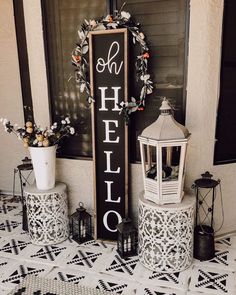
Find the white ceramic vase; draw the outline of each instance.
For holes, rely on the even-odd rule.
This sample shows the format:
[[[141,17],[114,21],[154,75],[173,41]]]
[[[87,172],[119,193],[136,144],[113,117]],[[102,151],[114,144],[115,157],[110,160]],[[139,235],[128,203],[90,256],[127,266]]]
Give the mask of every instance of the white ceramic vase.
[[[49,190],[55,187],[55,175],[56,153],[56,146],[50,146],[48,147],[29,147],[29,149],[31,157],[36,181],[36,185],[39,190]]]

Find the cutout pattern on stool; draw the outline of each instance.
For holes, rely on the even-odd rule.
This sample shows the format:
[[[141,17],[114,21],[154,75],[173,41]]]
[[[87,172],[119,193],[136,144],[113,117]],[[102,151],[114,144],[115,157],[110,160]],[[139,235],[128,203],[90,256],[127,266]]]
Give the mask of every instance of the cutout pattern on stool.
[[[144,202],[140,198],[139,203],[139,257],[142,264],[152,270],[163,272],[173,272],[182,271],[191,265],[193,256],[193,233],[194,203],[183,209],[168,210],[160,209],[156,206],[156,207]]]
[[[26,202],[27,206],[28,222],[29,234],[33,243],[40,245],[47,245],[59,243],[63,241],[68,238],[68,223],[67,200],[66,196],[63,192],[59,193],[31,194],[26,192],[27,194],[27,200]]]

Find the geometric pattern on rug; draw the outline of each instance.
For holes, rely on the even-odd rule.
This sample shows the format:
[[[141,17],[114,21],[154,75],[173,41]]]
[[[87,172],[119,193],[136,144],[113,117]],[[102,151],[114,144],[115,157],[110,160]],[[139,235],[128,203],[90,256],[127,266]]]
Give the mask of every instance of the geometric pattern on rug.
[[[4,220],[0,220],[0,233],[1,237],[3,235],[5,235],[3,236],[8,235],[12,233],[20,231],[19,230],[20,227],[21,229],[22,222],[20,221],[14,220],[10,220],[6,219]]]
[[[47,246],[42,246],[38,251],[37,249],[36,253],[30,255],[30,258],[35,259],[37,259],[47,261],[53,261],[53,262],[58,259],[58,256],[61,260],[61,256],[60,254],[64,253],[66,249],[66,247],[62,247],[55,245],[51,245]]]
[[[85,276],[81,276],[79,277],[73,274],[65,273],[59,271],[58,273],[58,277],[59,277],[61,281],[72,282],[76,284],[77,284],[82,280],[86,277]]]
[[[48,274],[47,278],[53,279],[56,280],[60,280],[66,282],[70,282],[76,284],[80,284],[78,283],[83,282],[87,274],[80,271],[77,271],[76,273],[67,269],[60,268],[56,267]]]
[[[72,251],[79,247],[79,244],[72,239],[72,237],[67,237],[69,238],[65,240],[58,244],[56,244],[61,246],[59,247],[71,247],[71,249]]]
[[[7,195],[9,194],[1,194],[0,197],[0,202],[4,204],[7,203],[15,202],[18,201],[18,202],[20,201],[20,197],[16,196],[14,198],[11,194]]]
[[[129,258],[123,259],[117,254],[115,254],[109,266],[105,269],[107,273],[113,272],[126,275],[133,276],[135,272],[136,267],[139,263],[139,260],[137,256],[136,257],[136,258],[131,257]]]
[[[92,250],[78,249],[75,254],[72,255],[72,258],[67,258],[70,260],[66,262],[67,267],[68,266],[79,266],[87,268],[93,268],[97,261],[103,254],[104,253],[98,252],[93,252]]]
[[[229,248],[233,249],[231,248],[236,249],[236,236],[235,234],[233,235],[228,235],[224,237],[218,238],[215,239],[215,243],[216,247],[223,247],[224,250],[227,247],[231,247]]]
[[[135,290],[137,286],[131,281],[126,279],[120,278],[105,274],[99,274],[92,277],[89,273],[85,279],[82,283],[84,285],[91,286],[91,287],[101,291],[114,292],[115,294],[130,295],[135,294]]]
[[[213,259],[206,261],[200,261],[196,259],[194,261],[194,265],[205,266],[206,266],[223,269],[233,271],[236,269],[236,264],[235,260],[236,256],[236,251],[233,249],[228,249],[230,248],[224,249],[223,250],[220,246],[218,250],[217,248],[215,251],[215,256]]]
[[[17,205],[11,205],[3,204],[1,205],[0,206],[0,214],[8,214],[8,215],[13,213],[20,212]]]
[[[45,270],[43,268],[39,269],[37,269],[33,267],[29,266],[19,265],[17,269],[11,274],[10,275],[7,279],[3,279],[1,283],[10,282],[17,284],[21,283],[20,282],[20,279],[25,277],[26,275],[30,274],[35,275]]]
[[[114,242],[113,244],[111,243],[105,243],[104,241],[98,240],[91,240],[86,242],[81,245],[82,247],[91,248],[89,247],[94,248],[94,247],[102,251],[112,251],[114,248]]]
[[[136,295],[186,295],[186,292],[179,290],[172,289],[160,287],[145,287],[141,285],[140,287],[139,285],[138,292],[137,291]]]
[[[23,264],[16,264],[14,265],[5,272],[1,278],[1,283],[2,283],[9,287],[12,287],[19,283],[28,275],[44,275],[49,272],[51,268],[50,269],[41,264],[29,263],[25,263]]]
[[[126,284],[120,284],[112,282],[106,281],[102,279],[100,279],[97,284],[96,288],[100,290],[107,291],[116,292],[118,294],[122,294],[124,290],[125,289],[126,289],[128,285]]]
[[[148,287],[152,285],[153,286],[158,286],[183,290],[187,290],[191,274],[192,269],[192,265],[191,267],[185,270],[180,272],[170,273],[162,273],[143,268],[142,272],[141,270],[142,276],[142,282],[139,282]]]
[[[32,245],[32,244],[28,239],[20,238],[18,239],[11,239],[7,240],[2,243],[1,242],[0,250],[0,254],[11,254],[6,256],[8,256],[21,255],[24,250],[30,245]]]
[[[207,272],[203,270],[200,269],[199,272],[198,282],[195,286],[197,287],[204,286],[204,287],[209,289],[220,290],[224,292],[227,292],[226,285],[226,279],[228,275],[226,274],[219,274],[216,272],[212,270],[211,272]]]
[[[215,268],[205,267],[200,268],[198,267],[194,267],[193,270],[191,277],[190,290],[192,290],[200,292],[204,292],[208,294],[236,294],[235,290],[234,281],[234,274],[231,272],[223,271],[219,269]]]
[[[165,273],[153,272],[149,277],[150,280],[157,278],[158,280],[170,282],[176,284],[180,283],[179,282],[179,278],[180,272],[172,273]]]
[[[2,257],[0,257],[0,278],[3,277],[4,273],[5,273],[10,269],[12,269],[12,266],[13,268],[16,263],[17,265],[17,261],[13,259]]]
[[[218,245],[231,246],[232,245],[231,242],[231,237],[226,237],[228,238],[225,238],[218,240],[215,241],[215,244]]]
[[[107,290],[109,289],[116,290],[115,294],[129,295],[133,294],[140,295],[183,295],[187,294],[204,295],[218,295],[223,294],[236,295],[236,292],[234,288],[235,276],[232,271],[236,272],[236,267],[233,261],[235,259],[236,239],[236,235],[229,235],[216,239],[216,257],[209,261],[200,262],[195,260],[195,268],[178,273],[170,274],[165,274],[152,271],[144,267],[138,260],[138,256],[125,259],[120,258],[116,250],[116,243],[110,244],[106,242],[93,240],[82,244],[77,244],[74,240],[69,239],[59,244],[48,246],[41,246],[33,245],[30,240],[27,232],[22,231],[22,226],[16,226],[17,223],[21,224],[22,216],[16,216],[15,213],[22,211],[22,205],[13,200],[9,203],[5,197],[4,203],[0,201],[0,223],[2,227],[0,231],[0,295],[9,294],[10,290],[17,285],[13,282],[22,280],[26,273],[36,272],[36,274],[46,276],[58,282],[70,282],[76,286],[83,286],[91,287],[96,290]],[[190,286],[188,283],[189,276],[191,277]],[[190,291],[185,292],[187,286]],[[67,290],[66,295],[71,295]],[[6,225],[6,219],[10,222]],[[8,199],[13,199],[10,195]],[[206,274],[201,274],[200,270]]]

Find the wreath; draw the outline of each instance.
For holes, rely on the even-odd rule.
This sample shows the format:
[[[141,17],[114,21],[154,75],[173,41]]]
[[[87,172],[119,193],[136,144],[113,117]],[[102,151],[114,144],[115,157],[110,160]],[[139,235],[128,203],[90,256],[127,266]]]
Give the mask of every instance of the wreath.
[[[127,11],[116,12],[115,16],[108,15],[98,20],[84,20],[78,33],[80,41],[72,53],[72,64],[76,66],[75,75],[75,79],[79,86],[79,91],[82,93],[86,92],[88,103],[94,102],[94,99],[91,94],[89,78],[89,67],[87,59],[86,59],[89,48],[88,41],[88,35],[90,31],[123,28],[127,28],[132,34],[134,44],[139,44],[140,48],[140,54],[136,58],[135,64],[136,74],[136,82],[142,82],[141,90],[138,98],[131,97],[130,101],[126,102],[122,101],[119,105],[121,111],[119,112],[124,114],[126,120],[128,120],[131,113],[138,110],[140,111],[144,110],[146,95],[153,93],[153,84],[148,73],[148,60],[150,56],[144,33],[139,30],[140,24],[135,22]]]

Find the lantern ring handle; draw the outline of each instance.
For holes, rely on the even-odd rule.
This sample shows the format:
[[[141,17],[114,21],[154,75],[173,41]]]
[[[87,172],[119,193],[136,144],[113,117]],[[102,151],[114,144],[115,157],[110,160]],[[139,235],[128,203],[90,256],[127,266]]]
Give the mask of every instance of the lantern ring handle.
[[[83,202],[79,202],[79,206],[81,207],[85,207],[84,206]]]

